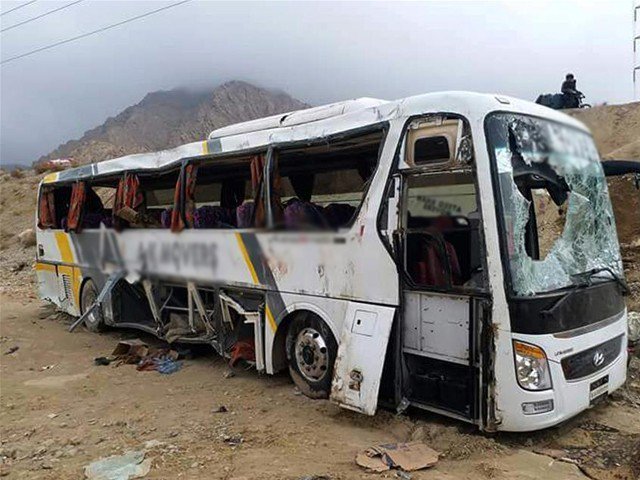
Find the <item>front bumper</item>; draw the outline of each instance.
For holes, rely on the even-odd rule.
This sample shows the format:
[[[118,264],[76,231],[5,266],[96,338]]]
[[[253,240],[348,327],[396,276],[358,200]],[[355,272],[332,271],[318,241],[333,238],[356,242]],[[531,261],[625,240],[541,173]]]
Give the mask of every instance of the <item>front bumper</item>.
[[[524,390],[517,383],[514,373],[503,388],[499,388],[497,398],[498,416],[501,421],[497,426],[497,430],[510,431],[530,431],[539,430],[559,424],[591,407],[590,390],[591,384],[608,375],[608,385],[606,392],[611,393],[623,385],[626,379],[628,354],[627,349],[626,314],[619,321],[604,328],[578,337],[559,339],[551,335],[542,335],[538,336],[528,335],[523,336],[519,335],[517,339],[540,346],[547,353],[552,381],[552,389],[538,392]],[[587,376],[574,380],[566,380],[561,364],[562,358],[586,350],[619,335],[623,335],[620,352],[616,358],[607,366]],[[523,411],[522,403],[543,402],[548,400],[553,400],[553,410],[543,413],[525,415]],[[571,353],[554,354],[553,352],[566,352],[572,347]],[[510,368],[515,371],[513,364]]]

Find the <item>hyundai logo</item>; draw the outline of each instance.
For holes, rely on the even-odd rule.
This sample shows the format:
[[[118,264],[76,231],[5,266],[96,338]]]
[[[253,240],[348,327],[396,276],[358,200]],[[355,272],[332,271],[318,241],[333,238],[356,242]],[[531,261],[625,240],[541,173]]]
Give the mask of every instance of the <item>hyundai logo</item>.
[[[605,358],[603,353],[601,351],[597,351],[594,355],[592,359],[593,365],[597,367],[601,366],[604,362]]]

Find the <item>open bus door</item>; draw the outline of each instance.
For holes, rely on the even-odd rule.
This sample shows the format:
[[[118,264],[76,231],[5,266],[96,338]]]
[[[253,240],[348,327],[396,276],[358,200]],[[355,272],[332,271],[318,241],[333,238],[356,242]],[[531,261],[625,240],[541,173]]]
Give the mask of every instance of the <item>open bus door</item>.
[[[470,136],[463,120],[437,117],[418,120],[409,126],[400,171],[402,189],[395,243],[395,254],[401,277],[401,326],[400,330],[403,403],[435,411],[480,424],[482,412],[486,412],[486,379],[483,386],[482,336],[490,316],[485,276],[486,266],[475,175],[471,165],[472,155],[461,159],[459,152],[464,149],[470,150]]]

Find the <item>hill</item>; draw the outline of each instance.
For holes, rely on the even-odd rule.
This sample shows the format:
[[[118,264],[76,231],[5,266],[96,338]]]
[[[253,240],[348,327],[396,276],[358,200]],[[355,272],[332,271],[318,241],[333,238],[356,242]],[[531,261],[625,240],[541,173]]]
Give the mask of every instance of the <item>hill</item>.
[[[129,154],[166,149],[190,142],[205,139],[209,132],[217,128],[239,122],[304,108],[308,105],[284,93],[260,88],[245,82],[232,81],[221,85],[210,91],[195,91],[181,88],[168,91],[158,91],[147,94],[138,104],[128,107],[116,116],[108,119],[101,125],[87,132],[79,139],[67,142],[41,158],[37,162],[62,157],[71,157],[81,164],[94,162]]]
[[[618,105],[607,105],[589,109],[574,110],[569,112],[573,116],[586,124],[591,130],[599,150],[602,159],[635,160],[640,161],[640,102],[633,102],[628,104]]]

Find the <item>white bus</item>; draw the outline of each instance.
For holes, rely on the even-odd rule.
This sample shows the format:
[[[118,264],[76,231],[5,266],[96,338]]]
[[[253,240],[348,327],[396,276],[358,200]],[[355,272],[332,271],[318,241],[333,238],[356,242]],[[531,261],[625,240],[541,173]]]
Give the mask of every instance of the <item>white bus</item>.
[[[286,368],[302,392],[372,416],[380,405],[401,410],[412,406],[471,422],[486,431],[529,431],[551,426],[570,418],[621,386],[626,379],[627,329],[623,273],[613,214],[597,150],[586,127],[567,115],[515,98],[464,92],[423,94],[393,102],[364,98],[251,121],[214,130],[206,140],[160,152],[127,156],[48,175],[40,184],[37,226],[37,271],[40,294],[96,332],[106,326],[140,328],[170,342],[206,342],[233,364],[242,361],[269,375]],[[564,214],[549,221],[559,208]]]

